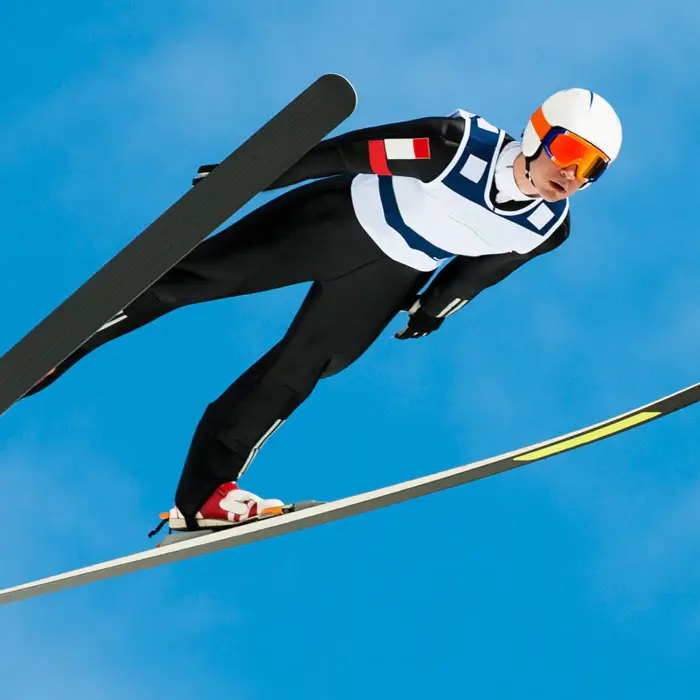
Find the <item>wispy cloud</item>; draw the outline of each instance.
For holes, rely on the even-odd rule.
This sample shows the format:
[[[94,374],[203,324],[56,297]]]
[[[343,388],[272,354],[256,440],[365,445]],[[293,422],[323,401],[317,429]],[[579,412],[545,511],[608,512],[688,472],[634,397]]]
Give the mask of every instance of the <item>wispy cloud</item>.
[[[698,154],[687,132],[696,122],[698,7],[676,3],[659,8],[598,0],[559,13],[570,32],[565,45],[553,42],[540,15],[511,0],[492,8],[448,0],[439,8],[391,0],[340,5],[313,0],[300,6],[277,0],[247,7],[221,0],[207,2],[173,2],[166,17],[155,2],[152,36],[130,49],[91,54],[78,75],[54,85],[41,100],[3,117],[0,157],[5,177],[20,191],[31,181],[35,208],[60,213],[46,230],[59,228],[66,268],[74,251],[89,249],[94,263],[122,244],[187,187],[198,163],[219,158],[321,71],[345,72],[358,86],[360,105],[348,127],[447,112],[459,106],[480,112],[517,136],[528,113],[543,95],[573,83],[598,89],[620,108],[625,126],[623,156],[604,184],[575,201],[572,239],[558,252],[534,263],[466,308],[424,345],[388,343],[374,349],[352,381],[382,373],[376,388],[393,395],[398,443],[390,467],[363,460],[380,484],[388,472],[422,467],[400,461],[426,444],[437,452],[429,467],[446,467],[431,437],[440,429],[464,440],[454,451],[476,458],[574,427],[581,417],[599,420],[637,396],[648,399],[693,371],[697,345],[697,283],[692,264],[671,274],[669,265],[697,259],[692,197],[677,197],[679,175],[686,193],[697,190],[696,171],[681,165]],[[218,668],[211,655],[248,630],[228,589],[211,597],[197,591],[210,586],[174,567],[3,610],[0,630],[2,690],[13,700],[69,696],[73,698],[151,697],[169,692],[217,692],[235,676],[237,698],[253,697],[250,668],[237,667],[235,648]],[[3,493],[12,494],[0,552],[4,585],[121,553],[143,535],[144,503],[156,482],[148,464],[106,455],[120,448],[117,437],[101,452],[74,424],[70,440],[47,440],[45,425],[7,445],[0,456]],[[636,490],[563,471],[534,466],[530,471],[561,505],[563,518],[592,525],[597,541],[589,570],[600,581],[591,594],[633,609],[659,605],[674,591],[696,587],[698,483],[687,475],[670,489],[654,476]],[[230,339],[247,347],[262,345],[280,313],[293,311],[291,296],[259,302],[273,318],[260,322],[242,310]],[[337,444],[326,445],[321,466],[302,451],[311,431],[299,439],[299,453],[278,455],[285,469],[303,472],[300,457],[335,483],[358,481],[356,464],[339,478],[324,463],[337,452]],[[186,434],[167,411],[158,419],[160,435]],[[134,421],[150,420],[155,398],[147,409],[124,397]],[[26,269],[8,269],[6,284],[26,285]],[[211,586],[243,576],[232,563]],[[193,398],[179,387],[168,396],[189,406]],[[178,639],[195,636],[202,649],[181,649]],[[6,211],[24,226],[27,218],[8,201]],[[37,493],[52,499],[36,519]],[[251,596],[250,609],[267,610],[270,602]],[[353,413],[361,427],[367,412],[363,404]],[[94,496],[99,493],[101,522],[95,523]],[[407,418],[415,418],[416,433],[406,435]],[[178,351],[192,350],[180,335]],[[309,429],[302,416],[293,430]],[[173,650],[188,660],[173,664]],[[151,628],[153,640],[138,641]]]
[[[69,697],[75,700],[108,700],[127,697],[144,700],[163,692],[164,668],[172,663],[172,656],[180,651],[178,639],[210,634],[217,625],[235,623],[238,609],[195,589],[180,590],[177,573],[159,570],[27,601],[3,608],[0,629],[0,673],[3,697],[19,700],[33,700],[40,697]],[[144,513],[141,488],[135,476],[75,437],[69,441],[35,441],[25,436],[0,450],[0,485],[4,494],[5,525],[0,543],[1,583],[2,588],[129,553],[128,546],[145,549],[153,545],[145,536],[149,513]],[[184,692],[197,692],[200,682],[184,668],[172,668],[167,677]],[[237,697],[250,698],[242,676],[236,688]],[[146,621],[151,632],[144,638],[141,625]]]
[[[2,583],[9,586],[20,582],[17,578],[49,575],[62,567],[83,565],[86,559],[122,553],[115,539],[114,521],[122,523],[121,531],[126,534],[142,516],[140,496],[142,492],[135,475],[127,473],[112,459],[100,454],[78,439],[57,442],[24,435],[4,446],[0,454],[0,481],[3,493],[12,495],[6,499],[5,509],[8,516],[5,535],[0,542],[0,556],[3,560]]]

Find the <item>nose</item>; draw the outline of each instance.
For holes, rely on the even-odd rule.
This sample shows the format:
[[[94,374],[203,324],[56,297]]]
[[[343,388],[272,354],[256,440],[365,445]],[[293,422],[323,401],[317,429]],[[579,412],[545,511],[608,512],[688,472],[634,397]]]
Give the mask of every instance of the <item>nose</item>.
[[[561,175],[570,180],[574,179],[576,174],[577,164],[573,164],[565,168],[561,169]]]

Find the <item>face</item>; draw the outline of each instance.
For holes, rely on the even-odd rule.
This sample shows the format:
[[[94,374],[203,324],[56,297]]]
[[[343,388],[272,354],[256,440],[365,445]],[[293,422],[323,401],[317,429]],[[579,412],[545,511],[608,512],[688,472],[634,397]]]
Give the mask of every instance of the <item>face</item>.
[[[563,168],[558,166],[543,149],[536,159],[530,162],[530,174],[533,182],[540,196],[546,201],[555,202],[571,196],[585,184],[575,178],[576,164]]]

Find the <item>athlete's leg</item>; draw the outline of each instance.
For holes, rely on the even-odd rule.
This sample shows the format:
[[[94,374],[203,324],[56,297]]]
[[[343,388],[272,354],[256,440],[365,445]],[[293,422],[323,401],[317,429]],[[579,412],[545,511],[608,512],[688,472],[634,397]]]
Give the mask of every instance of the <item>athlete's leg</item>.
[[[246,469],[264,442],[310,394],[320,378],[333,374],[348,366],[370,346],[402,306],[407,296],[425,281],[426,275],[384,257],[338,278],[314,284],[283,340],[247,371],[217,400],[208,407],[196,430],[176,494],[176,505],[191,522],[197,511],[220,484],[237,479]]]
[[[330,178],[291,191],[267,203],[224,230],[205,241],[108,323],[27,395],[43,390],[77,362],[98,347],[147,324],[175,309],[191,304],[262,291],[307,281],[330,279],[383,255],[361,228],[354,215],[348,179]]]

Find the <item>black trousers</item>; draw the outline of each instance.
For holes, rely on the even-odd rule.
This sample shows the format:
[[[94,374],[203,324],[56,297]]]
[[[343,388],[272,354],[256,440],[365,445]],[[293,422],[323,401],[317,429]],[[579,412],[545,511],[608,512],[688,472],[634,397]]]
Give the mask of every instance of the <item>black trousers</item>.
[[[195,431],[175,497],[176,504],[190,521],[219,484],[239,479],[265,441],[310,394],[320,379],[338,373],[356,360],[370,346],[394,316],[425,283],[430,276],[387,258],[360,226],[353,212],[348,178],[331,178],[298,188],[271,201],[204,242],[93,337],[30,393],[42,390],[93,349],[142,326],[171,311],[190,304],[254,293],[304,282],[314,283],[283,339],[224,391],[223,395],[208,406]]]

